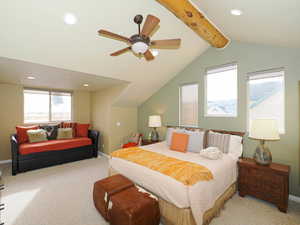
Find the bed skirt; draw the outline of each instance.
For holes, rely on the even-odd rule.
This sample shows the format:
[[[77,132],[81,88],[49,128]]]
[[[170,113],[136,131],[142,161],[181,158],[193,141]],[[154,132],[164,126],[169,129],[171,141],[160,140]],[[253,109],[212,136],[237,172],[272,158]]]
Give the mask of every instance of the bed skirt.
[[[190,208],[179,208],[175,206],[175,205],[162,199],[157,196],[159,200],[159,204],[161,216],[163,221],[164,225],[196,225],[192,212]],[[203,225],[208,225],[214,217],[218,216],[219,215],[221,210],[226,202],[228,200],[235,194],[237,189],[236,184],[237,183],[233,183],[216,201],[213,207],[209,209],[204,213],[203,218]],[[117,174],[117,173],[114,169],[110,168],[109,169],[109,176],[111,176]]]

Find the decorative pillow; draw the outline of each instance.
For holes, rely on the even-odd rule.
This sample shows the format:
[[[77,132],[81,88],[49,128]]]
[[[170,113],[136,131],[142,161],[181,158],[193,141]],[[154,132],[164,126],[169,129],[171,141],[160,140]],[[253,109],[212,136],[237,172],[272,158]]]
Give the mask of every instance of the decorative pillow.
[[[237,158],[241,156],[243,151],[243,146],[242,142],[243,138],[240,136],[235,135],[231,135],[230,137],[229,152],[230,153],[236,156]]]
[[[31,126],[27,127],[21,126],[17,126],[16,129],[17,131],[18,141],[20,144],[28,142],[29,140],[27,133],[28,130],[32,130],[40,128],[37,126]]]
[[[27,134],[29,138],[29,142],[32,143],[46,141],[48,141],[46,131],[42,129],[37,129],[33,130],[27,130]]]
[[[182,133],[173,132],[171,145],[170,148],[172,150],[182,152],[186,152],[189,140],[189,135]]]
[[[76,137],[88,137],[88,131],[90,124],[82,124],[78,123],[76,126]]]
[[[71,128],[58,128],[58,132],[57,139],[69,139],[73,138],[73,129]]]
[[[173,132],[182,133],[186,132],[184,131],[186,130],[182,129],[176,128],[178,129],[172,128],[168,128],[167,130],[166,137],[167,145],[169,146],[171,145]]]
[[[77,123],[73,122],[61,122],[60,127],[61,128],[72,128],[73,133],[73,137],[76,137],[76,127]]]
[[[40,128],[46,131],[47,135],[47,139],[50,140],[56,140],[57,138],[57,134],[59,126],[59,124],[55,124],[57,125],[41,125]]]
[[[223,134],[210,131],[208,133],[208,147],[217,147],[224,153],[228,153],[229,151],[230,136],[232,135],[228,134]]]
[[[184,132],[189,135],[189,140],[187,150],[188,152],[192,152],[199,153],[203,148],[204,136],[204,132],[202,131],[188,131],[188,130]]]
[[[200,156],[213,160],[221,159],[223,157],[223,153],[216,147],[209,147],[205,149],[200,152]]]

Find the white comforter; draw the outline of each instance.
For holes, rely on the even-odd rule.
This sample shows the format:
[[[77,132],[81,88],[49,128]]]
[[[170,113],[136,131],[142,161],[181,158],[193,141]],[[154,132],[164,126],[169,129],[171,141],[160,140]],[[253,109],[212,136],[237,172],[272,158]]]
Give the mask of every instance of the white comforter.
[[[206,167],[212,172],[214,179],[210,181],[201,181],[192,186],[187,186],[170,177],[153,170],[119,158],[114,157],[110,159],[110,165],[113,169],[127,177],[137,184],[151,192],[155,195],[175,205],[180,208],[186,208],[190,207],[196,221],[197,225],[202,225],[202,220],[204,212],[212,207],[219,196],[222,195],[229,186],[237,180],[237,162],[238,158],[232,154],[224,154],[222,158],[217,160],[212,160],[206,159],[195,153],[182,153],[169,150],[169,148],[165,142],[161,142],[156,144],[144,146],[141,146],[143,149],[163,154],[175,158],[196,163]]]

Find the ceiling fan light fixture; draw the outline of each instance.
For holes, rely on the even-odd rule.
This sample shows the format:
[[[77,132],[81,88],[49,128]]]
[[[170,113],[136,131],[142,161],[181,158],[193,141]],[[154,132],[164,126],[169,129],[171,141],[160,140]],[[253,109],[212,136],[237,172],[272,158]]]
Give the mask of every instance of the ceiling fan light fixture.
[[[135,43],[131,46],[132,51],[137,54],[144,54],[149,48],[149,46],[144,42],[140,41]]]

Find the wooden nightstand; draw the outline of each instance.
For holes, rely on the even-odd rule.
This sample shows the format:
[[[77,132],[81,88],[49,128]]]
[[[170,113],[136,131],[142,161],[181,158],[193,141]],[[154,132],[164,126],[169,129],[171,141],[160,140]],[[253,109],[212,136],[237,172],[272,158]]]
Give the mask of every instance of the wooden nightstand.
[[[148,145],[153,144],[160,142],[161,141],[154,141],[147,139],[143,139],[142,142],[143,147],[144,145]]]
[[[239,159],[238,164],[239,169],[238,186],[239,194],[242,198],[246,195],[250,195],[258,198],[272,203],[276,205],[279,210],[286,213],[288,206],[289,184],[289,179],[290,167],[285,165],[274,163],[268,166],[263,166],[259,165],[252,159],[249,158]]]

